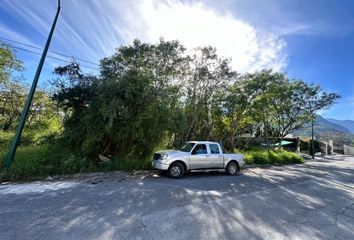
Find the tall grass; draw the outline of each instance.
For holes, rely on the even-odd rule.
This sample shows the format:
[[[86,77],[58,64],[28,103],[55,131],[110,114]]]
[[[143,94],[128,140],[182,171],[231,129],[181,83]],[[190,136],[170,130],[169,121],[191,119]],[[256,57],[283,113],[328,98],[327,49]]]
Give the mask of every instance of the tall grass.
[[[259,149],[256,149],[245,151],[243,153],[245,157],[245,162],[247,165],[260,164],[260,165],[265,164],[289,164],[302,163],[305,161],[302,157],[295,153],[287,151],[282,150],[272,151],[268,152],[267,150],[257,148]]]
[[[109,162],[103,163],[96,162],[89,159],[78,156],[71,153],[67,150],[61,148],[55,145],[50,146],[46,145],[32,145],[30,146],[20,146],[17,151],[14,161],[9,170],[3,170],[1,165],[2,165],[7,152],[7,148],[1,148],[0,153],[0,171],[0,181],[7,181],[30,180],[42,179],[48,176],[67,174],[101,171],[105,172],[122,170],[120,171],[148,170],[152,169],[150,159],[145,160],[141,159],[125,160],[114,158]],[[245,161],[247,165],[260,164],[280,164],[303,163],[304,159],[295,153],[284,151],[271,151],[268,153],[265,149],[253,148],[242,152],[245,157]]]
[[[57,146],[37,145],[33,145],[31,146],[20,146],[17,151],[15,158],[9,170],[4,170],[2,165],[6,156],[7,149],[3,148],[0,151],[0,161],[1,159],[0,168],[0,181],[34,180],[44,178],[48,176],[89,172],[102,171],[115,171],[119,170],[126,171],[151,169],[151,161],[145,160],[133,160],[129,161],[116,159],[112,159],[112,161],[107,163],[99,163],[73,154],[68,151]]]

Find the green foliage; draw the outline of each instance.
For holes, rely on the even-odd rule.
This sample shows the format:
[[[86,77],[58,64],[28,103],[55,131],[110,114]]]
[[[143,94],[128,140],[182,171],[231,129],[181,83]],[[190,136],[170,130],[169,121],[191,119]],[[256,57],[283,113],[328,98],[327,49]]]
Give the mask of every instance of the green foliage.
[[[101,74],[96,76],[82,74],[79,64],[75,63],[56,68],[55,72],[59,77],[52,82],[55,89],[53,99],[64,111],[65,116],[63,140],[73,151],[92,159],[97,158],[98,154],[112,155],[122,159],[147,158],[160,145],[179,145],[188,140],[221,140],[227,149],[233,149],[241,143],[236,139],[243,134],[254,134],[258,128],[260,135],[283,138],[289,132],[300,127],[312,116],[313,112],[331,105],[338,96],[334,94],[321,93],[319,87],[297,80],[290,80],[285,73],[266,70],[240,75],[229,66],[231,60],[218,56],[215,48],[210,47],[196,48],[188,56],[184,52],[184,47],[175,41],[166,41],[162,40],[157,44],[146,44],[137,40],[131,45],[121,47],[111,56],[100,60]],[[304,102],[308,99],[313,99],[311,110]],[[264,159],[261,154],[255,158]]]
[[[206,140],[215,139],[221,139],[225,134],[224,126],[228,124],[227,120],[222,113],[221,96],[229,84],[235,81],[238,75],[230,66],[230,59],[226,59],[217,55],[215,48],[209,47],[195,49],[190,57],[190,66],[188,70],[188,74],[185,79],[185,86],[181,89],[185,100],[180,99],[184,104],[184,113],[187,124],[177,136],[176,142],[181,144],[185,141],[202,139]]]
[[[151,155],[156,146],[162,143],[166,134],[178,131],[183,120],[180,102],[175,100],[179,98],[179,87],[176,79],[183,70],[183,58],[181,54],[183,50],[177,42],[166,42],[162,41],[157,45],[143,44],[137,41],[131,46],[120,47],[114,55],[101,61],[102,74],[99,78],[82,74],[77,64],[73,64],[56,69],[56,73],[61,77],[52,82],[57,90],[53,97],[62,108],[70,112],[65,122],[64,140],[71,149],[92,159],[96,158],[98,154],[113,155],[122,159],[145,158]]]
[[[272,115],[274,119],[274,122],[279,130],[279,136],[282,138],[288,134],[302,127],[314,117],[316,112],[317,111],[328,108],[335,103],[335,102],[340,96],[335,93],[331,93],[321,92],[319,85],[308,84],[301,80],[290,80],[286,78],[286,80],[280,84],[273,85],[271,91],[270,103],[273,107]]]
[[[130,45],[122,46],[111,56],[105,58],[100,61],[100,74],[96,75],[86,74],[82,72],[78,63],[57,67],[54,72],[58,77],[51,81],[53,88],[51,94],[43,90],[37,90],[20,144],[29,148],[20,148],[14,167],[6,176],[12,178],[29,178],[31,174],[38,176],[53,174],[118,169],[126,170],[150,168],[148,160],[156,149],[179,145],[186,140],[211,140],[220,141],[229,150],[239,147],[247,148],[248,141],[240,136],[258,136],[283,138],[286,134],[303,126],[317,111],[330,107],[338,98],[338,94],[322,92],[319,86],[295,79],[290,79],[286,74],[268,69],[252,73],[238,74],[231,66],[231,60],[218,55],[216,49],[210,46],[197,48],[186,53],[184,48],[178,41],[164,41],[162,38],[158,44],[147,44],[136,40]],[[10,48],[1,44],[0,53],[0,146],[7,148],[15,128],[28,91],[28,87],[16,78],[14,73],[21,71],[21,63]],[[302,162],[296,154],[284,152],[265,152],[259,149],[249,149],[245,154],[247,163],[264,164]],[[113,157],[111,163],[98,166],[96,160],[99,154]],[[54,144],[59,137],[60,151],[48,146]]]
[[[0,147],[7,147],[11,140],[13,134],[18,123],[19,117],[22,111],[29,89],[25,83],[21,82],[21,78],[16,77],[16,73],[19,74],[22,69],[21,63],[16,57],[13,51],[8,47],[4,45],[0,45],[0,70],[1,74],[0,89]],[[29,113],[21,142],[22,145],[37,144],[43,141],[48,142],[47,140],[48,136],[54,137],[59,135],[62,130],[61,122],[62,118],[54,102],[50,97],[48,92],[37,88]]]
[[[20,144],[23,145],[38,144],[58,138],[62,130],[62,119],[53,101],[49,98],[48,93],[39,90],[35,95],[33,103],[28,116],[24,131],[22,135]],[[0,105],[3,104],[0,108],[0,146],[7,146],[10,142],[13,136],[24,102],[25,93],[19,97],[17,91],[16,95],[10,97],[8,96],[0,99]],[[3,93],[7,90],[0,91],[0,97],[4,97]]]
[[[248,150],[244,151],[243,153],[245,157],[245,162],[247,165],[260,164],[258,165],[269,164],[286,164],[303,163],[304,159],[296,153],[285,151],[279,150],[281,151],[272,151],[268,152],[267,150],[258,148],[254,148],[256,149]]]
[[[14,135],[14,132],[5,131],[5,132],[0,130],[0,147],[1,149],[5,149],[11,141]]]
[[[26,147],[19,147],[16,154],[15,159],[11,167],[8,171],[3,171],[1,174],[0,180],[4,181],[15,180],[29,180],[40,177],[43,177],[55,174],[60,173],[60,164],[62,160],[66,158],[70,154],[57,147],[39,146],[28,146]],[[4,159],[7,152],[5,148],[0,154],[1,159]]]
[[[49,145],[42,145],[38,146],[33,146],[19,147],[14,162],[9,170],[0,172],[0,182],[5,181],[17,181],[42,179],[48,176],[93,172],[102,171],[119,171],[147,170],[151,169],[151,161],[139,159],[135,160],[124,160],[113,158],[111,162],[100,164],[84,157],[73,154],[57,145],[47,146]],[[7,153],[5,149],[0,152],[0,159],[3,159]],[[1,166],[2,162],[0,165],[0,170],[2,169]]]
[[[13,71],[19,71],[23,69],[22,62],[18,59],[17,58],[15,53],[7,44],[0,42],[0,87],[2,83],[3,84],[4,84],[11,80],[12,75]]]
[[[116,171],[151,170],[151,160],[136,159],[128,160],[113,158],[111,162],[103,163],[99,164],[91,160],[81,156],[75,155],[57,145],[47,146],[49,145],[42,145],[40,146],[35,146],[19,147],[13,164],[8,171],[2,171],[0,174],[0,181],[31,180],[41,179],[48,176],[101,171]],[[271,151],[269,154],[266,150],[259,148],[251,148],[243,152],[245,156],[245,161],[247,165],[260,164],[280,164],[303,163],[303,159],[295,153],[283,151]],[[0,158],[3,159],[6,153],[5,149],[0,152]]]

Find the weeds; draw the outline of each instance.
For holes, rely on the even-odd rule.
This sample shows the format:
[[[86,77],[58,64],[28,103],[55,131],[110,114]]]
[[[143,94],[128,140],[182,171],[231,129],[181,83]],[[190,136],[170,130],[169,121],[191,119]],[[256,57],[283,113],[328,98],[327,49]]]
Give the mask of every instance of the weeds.
[[[145,170],[151,169],[151,161],[147,160],[129,160],[131,161],[117,159],[113,158],[111,162],[101,163],[79,156],[73,154],[57,146],[38,145],[38,146],[33,145],[31,146],[20,146],[17,151],[15,158],[9,170],[4,170],[2,165],[7,153],[7,149],[2,149],[0,152],[0,169],[3,169],[0,173],[0,182],[5,181],[22,181],[42,179],[48,176],[69,174],[102,171],[106,172],[111,171],[116,171],[120,170],[122,171]]]
[[[114,158],[114,156],[110,162],[98,162],[73,154],[67,150],[63,149],[58,146],[38,145],[34,145],[30,146],[20,146],[17,151],[14,162],[12,164],[10,170],[3,170],[0,174],[0,181],[17,181],[42,179],[48,176],[68,174],[103,171],[101,172],[118,171],[148,170],[152,169],[150,159],[141,159],[125,160]],[[242,152],[245,157],[245,161],[247,165],[260,164],[282,164],[303,163],[304,159],[295,153],[284,151],[271,151],[269,152],[263,149],[253,148]],[[0,170],[7,152],[7,148],[0,151],[0,159],[2,160],[0,164]]]
[[[287,164],[302,163],[305,161],[302,157],[295,153],[281,150],[267,152],[269,151],[262,149],[254,149],[256,150],[246,151],[242,152],[245,156],[245,162],[247,165],[260,164],[260,165],[265,164]]]

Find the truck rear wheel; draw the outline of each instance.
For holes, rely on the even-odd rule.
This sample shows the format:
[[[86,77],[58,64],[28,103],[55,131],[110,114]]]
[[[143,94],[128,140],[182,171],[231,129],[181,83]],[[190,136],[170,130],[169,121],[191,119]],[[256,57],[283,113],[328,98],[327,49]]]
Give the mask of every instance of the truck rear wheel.
[[[226,172],[230,175],[237,175],[238,171],[239,171],[238,166],[235,162],[232,162],[228,163],[228,164],[226,168]]]
[[[181,163],[175,162],[176,163],[172,163],[169,168],[167,172],[167,175],[172,178],[179,178],[183,176],[185,171],[183,165]]]

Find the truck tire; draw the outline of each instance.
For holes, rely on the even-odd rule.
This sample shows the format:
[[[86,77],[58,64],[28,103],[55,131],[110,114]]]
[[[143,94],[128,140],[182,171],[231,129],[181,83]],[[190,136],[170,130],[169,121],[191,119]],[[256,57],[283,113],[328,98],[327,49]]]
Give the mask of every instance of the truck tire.
[[[172,163],[169,168],[167,172],[167,175],[172,178],[181,178],[184,174],[185,170],[183,165],[181,163],[175,162],[176,163]]]
[[[228,163],[228,164],[225,170],[226,170],[227,174],[231,175],[233,176],[238,174],[239,168],[238,170],[238,166],[235,162],[232,162]]]

